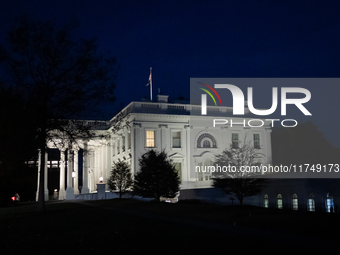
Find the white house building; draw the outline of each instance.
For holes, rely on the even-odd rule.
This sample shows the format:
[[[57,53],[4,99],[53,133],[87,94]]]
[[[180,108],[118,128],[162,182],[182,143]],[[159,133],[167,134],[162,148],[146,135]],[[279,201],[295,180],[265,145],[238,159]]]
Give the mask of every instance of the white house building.
[[[271,126],[269,121],[261,120],[262,125],[249,127],[246,123],[252,118],[253,121],[259,117],[253,117],[249,114],[241,118],[231,117],[232,107],[208,106],[208,111],[213,112],[212,116],[202,116],[200,112],[201,106],[180,103],[168,103],[168,96],[158,95],[157,102],[146,101],[132,102],[122,110],[119,114],[109,121],[105,122],[90,122],[97,133],[106,136],[88,141],[79,141],[80,148],[74,150],[74,154],[70,153],[65,154],[65,149],[58,148],[61,156],[56,160],[49,160],[46,154],[45,179],[45,196],[48,200],[49,190],[47,186],[48,174],[48,168],[60,168],[59,187],[55,187],[58,193],[58,200],[79,198],[92,199],[97,192],[97,184],[101,181],[105,184],[110,174],[113,163],[119,160],[128,162],[131,166],[131,170],[134,174],[139,171],[138,158],[152,148],[159,151],[164,150],[173,161],[179,173],[181,181],[180,190],[186,190],[212,187],[211,172],[196,172],[196,166],[211,166],[215,155],[220,153],[232,144],[249,142],[265,156],[262,163],[267,164],[271,163]],[[115,124],[118,117],[122,115],[129,125],[122,125],[117,132]],[[233,123],[213,126],[215,118],[222,119],[232,119]],[[55,148],[54,142],[50,144],[49,148]],[[107,185],[105,189],[109,193]]]

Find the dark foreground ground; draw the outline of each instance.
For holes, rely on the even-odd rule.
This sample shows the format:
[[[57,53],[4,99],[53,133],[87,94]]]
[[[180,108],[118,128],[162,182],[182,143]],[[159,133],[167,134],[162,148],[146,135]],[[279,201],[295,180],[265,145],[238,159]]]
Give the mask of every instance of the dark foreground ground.
[[[6,208],[0,208],[0,234],[1,254],[23,254],[27,253],[44,254],[195,254],[233,253],[241,254],[258,252],[271,253],[288,252],[292,254],[311,252],[324,252],[338,251],[340,219],[338,215],[332,214],[293,211],[273,210],[249,206],[223,206],[193,203],[174,204],[145,202],[133,200],[115,200],[76,202],[48,202],[46,206],[47,212],[43,214],[36,213],[36,203],[24,203]]]

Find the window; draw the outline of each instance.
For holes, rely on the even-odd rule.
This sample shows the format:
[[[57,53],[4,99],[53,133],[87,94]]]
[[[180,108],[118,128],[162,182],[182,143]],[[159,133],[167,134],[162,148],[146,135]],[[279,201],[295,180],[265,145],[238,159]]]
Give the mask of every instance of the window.
[[[120,139],[118,139],[117,144],[117,154],[120,154]]]
[[[313,194],[310,194],[308,200],[308,206],[307,210],[310,211],[315,211],[315,203]]]
[[[112,145],[113,151],[113,156],[115,156],[116,155],[115,150],[115,143],[113,141],[113,147]]]
[[[277,207],[278,209],[282,209],[283,207],[282,199],[282,195],[280,194],[278,194],[277,199]]]
[[[232,147],[234,148],[238,148],[239,147],[239,143],[238,134],[236,133],[232,133]]]
[[[146,131],[146,147],[155,147],[155,131],[151,130],[147,130],[149,131]]]
[[[207,181],[211,180],[211,174],[210,169],[212,165],[212,161],[210,159],[206,159],[203,164],[201,161],[197,166],[199,166],[199,171],[197,171],[198,177],[198,181]]]
[[[294,192],[292,200],[292,209],[294,210],[298,210],[298,199],[296,194]]]
[[[200,135],[197,141],[197,148],[217,148],[217,144],[216,140],[211,134],[205,133],[201,135]],[[206,142],[207,140],[208,142]],[[209,142],[209,144],[207,143]]]
[[[180,148],[181,146],[181,132],[179,131],[176,131],[172,132],[172,147],[175,148]]]
[[[333,197],[328,195],[330,194],[328,192],[326,202],[326,211],[330,213],[333,213],[334,211],[334,204]]]
[[[211,146],[210,141],[208,140],[204,140],[203,143],[203,148],[210,148]]]
[[[269,201],[268,196],[269,195],[265,194],[264,199],[264,207],[267,208],[269,207]]]
[[[253,134],[254,146],[255,149],[260,149],[260,135],[258,134]]]

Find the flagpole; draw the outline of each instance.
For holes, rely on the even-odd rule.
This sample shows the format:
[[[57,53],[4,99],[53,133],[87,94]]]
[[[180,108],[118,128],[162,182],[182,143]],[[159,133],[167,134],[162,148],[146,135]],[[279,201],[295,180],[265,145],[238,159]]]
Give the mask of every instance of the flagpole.
[[[150,98],[152,102],[152,67],[150,67]]]

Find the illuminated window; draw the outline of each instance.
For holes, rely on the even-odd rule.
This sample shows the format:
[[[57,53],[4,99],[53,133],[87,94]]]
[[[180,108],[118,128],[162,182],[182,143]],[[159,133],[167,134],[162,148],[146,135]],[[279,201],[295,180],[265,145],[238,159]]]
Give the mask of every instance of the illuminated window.
[[[280,194],[278,194],[277,199],[277,207],[278,209],[282,209],[283,207],[282,199],[282,195]]]
[[[312,193],[309,195],[308,202],[308,211],[315,211],[315,203],[313,194]]]
[[[326,211],[329,212],[334,212],[334,204],[333,197],[328,195],[330,194],[328,193],[327,192],[326,207]]]
[[[236,133],[232,133],[232,147],[234,148],[238,148],[239,146],[239,141],[238,134]]]
[[[146,147],[155,147],[155,131],[149,130],[147,131],[146,132]]]
[[[253,135],[254,145],[255,150],[256,149],[260,149],[260,135],[259,134],[255,134]]]
[[[59,161],[51,161],[51,167],[54,168],[58,168],[59,166]]]
[[[176,131],[172,132],[172,147],[175,148],[180,148],[181,146],[181,132],[179,131]]]
[[[296,194],[294,192],[292,200],[292,209],[294,210],[298,210],[298,199]]]
[[[269,201],[268,196],[269,195],[265,194],[264,199],[264,207],[267,208],[269,207]]]

